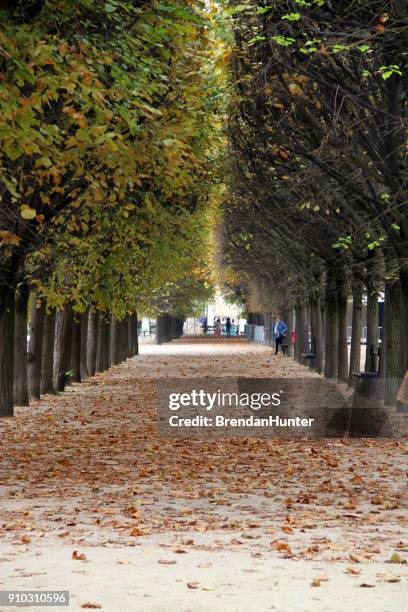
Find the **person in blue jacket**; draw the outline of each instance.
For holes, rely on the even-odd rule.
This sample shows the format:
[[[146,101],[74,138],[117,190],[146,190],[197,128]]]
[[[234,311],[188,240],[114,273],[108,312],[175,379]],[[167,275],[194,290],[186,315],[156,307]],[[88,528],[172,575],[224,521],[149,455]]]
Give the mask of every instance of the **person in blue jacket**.
[[[273,330],[273,334],[275,339],[275,355],[277,355],[282,344],[283,340],[286,336],[287,330],[287,325],[281,320],[279,316],[278,316],[275,321]]]

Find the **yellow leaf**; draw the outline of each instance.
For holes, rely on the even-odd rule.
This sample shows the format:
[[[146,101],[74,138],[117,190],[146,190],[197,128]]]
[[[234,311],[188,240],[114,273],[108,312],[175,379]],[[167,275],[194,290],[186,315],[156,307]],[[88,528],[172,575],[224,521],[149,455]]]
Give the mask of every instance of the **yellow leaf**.
[[[19,246],[22,240],[22,238],[15,234],[11,232],[7,231],[0,231],[0,234],[1,244],[9,244],[17,246]]]
[[[31,220],[35,218],[37,213],[36,214],[36,210],[26,205],[23,205],[20,210],[20,213],[22,218],[27,220]]]

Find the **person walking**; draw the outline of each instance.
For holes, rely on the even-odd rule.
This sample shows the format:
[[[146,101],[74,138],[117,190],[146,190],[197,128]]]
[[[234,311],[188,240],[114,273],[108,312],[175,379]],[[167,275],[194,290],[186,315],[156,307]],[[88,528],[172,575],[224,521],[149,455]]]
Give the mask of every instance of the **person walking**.
[[[220,318],[218,318],[215,323],[214,330],[214,335],[218,337],[220,337],[222,334],[222,327]]]
[[[275,321],[273,330],[273,334],[275,339],[275,355],[277,355],[282,344],[283,340],[286,336],[287,330],[287,325],[281,320],[279,316],[278,316]]]
[[[232,325],[230,317],[227,317],[225,325],[226,327],[226,335],[227,337],[231,337],[231,329]]]

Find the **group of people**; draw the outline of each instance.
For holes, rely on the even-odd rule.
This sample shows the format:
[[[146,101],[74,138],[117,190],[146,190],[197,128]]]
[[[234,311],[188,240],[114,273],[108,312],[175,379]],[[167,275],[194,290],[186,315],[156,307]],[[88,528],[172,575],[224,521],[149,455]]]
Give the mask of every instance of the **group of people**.
[[[225,328],[226,337],[230,337],[235,331],[236,326],[233,319],[229,317],[223,317],[222,319],[218,316],[216,316],[213,323],[214,335],[218,337],[222,336],[223,328]],[[282,348],[283,341],[286,337],[288,328],[284,321],[278,316],[275,320],[273,328],[273,336],[275,340],[275,355],[277,355]],[[208,328],[207,317],[202,317],[201,324],[202,325],[204,334],[206,334]]]
[[[226,336],[231,338],[232,331],[235,326],[234,320],[229,317],[223,317],[222,322],[219,317],[214,317],[214,335],[218,337],[222,335],[223,326],[225,326]]]

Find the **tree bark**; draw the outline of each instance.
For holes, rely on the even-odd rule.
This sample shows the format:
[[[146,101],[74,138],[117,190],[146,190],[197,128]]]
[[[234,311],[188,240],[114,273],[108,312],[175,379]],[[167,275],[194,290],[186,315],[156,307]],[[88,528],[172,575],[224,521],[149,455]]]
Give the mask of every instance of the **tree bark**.
[[[132,326],[132,356],[138,355],[138,321],[137,314],[135,313],[131,316]]]
[[[157,316],[156,322],[156,344],[160,344],[163,342],[169,342],[169,329],[168,316],[164,314]]]
[[[360,371],[361,351],[362,321],[362,307],[363,287],[362,283],[358,279],[354,279],[352,290],[353,299],[352,310],[352,329],[350,353],[350,357],[349,376],[348,383],[350,387],[354,387],[356,380],[354,376],[354,371]]]
[[[84,380],[89,377],[87,361],[88,345],[88,335],[89,313],[89,308],[83,313],[81,314],[80,323],[80,370],[81,380]]]
[[[121,344],[120,335],[121,331],[120,322],[115,318],[117,317],[112,316],[111,327],[111,354],[112,356],[111,360],[113,365],[117,365],[121,362],[120,353],[120,348]]]
[[[22,282],[17,289],[15,296],[15,333],[14,356],[14,404],[18,406],[29,406],[29,399],[27,373],[27,328],[28,310],[29,290],[26,282]]]
[[[46,311],[44,322],[43,346],[41,379],[41,393],[55,393],[53,381],[54,353],[55,333],[56,313],[54,308],[47,313]]]
[[[0,417],[9,417],[14,415],[13,406],[14,354],[15,314],[15,288],[14,284],[7,285],[3,284],[0,287],[0,340],[1,344],[0,357]]]
[[[400,354],[399,358],[400,362],[400,374],[402,379],[408,369],[408,268],[406,262],[400,270],[401,303],[400,332]]]
[[[89,314],[88,337],[88,372],[90,377],[95,376],[96,370],[97,345],[98,337],[98,313],[96,310],[92,309]]]
[[[336,273],[330,266],[327,271],[325,303],[326,307],[325,336],[325,359],[324,376],[327,378],[333,378],[337,379],[338,375],[338,357],[339,335],[339,327],[338,304],[336,293],[337,289],[336,282]]]
[[[304,354],[310,353],[310,341],[309,337],[310,319],[310,314],[309,309],[307,304],[302,304],[301,310],[300,312],[301,316],[300,329],[301,333],[300,340],[300,363],[310,366],[310,362],[305,360],[303,357]]]
[[[286,339],[287,349],[287,356],[293,357],[292,334],[294,328],[293,321],[293,308],[289,307],[286,312],[286,318],[285,322],[287,326],[287,335]],[[270,324],[271,334],[270,332],[271,340],[272,345],[272,316],[270,315]]]
[[[348,382],[349,373],[348,366],[348,355],[347,332],[347,299],[346,282],[343,273],[337,276],[337,290],[338,312],[338,323],[339,327],[338,336],[338,380],[344,382]]]
[[[367,289],[367,337],[366,348],[365,371],[368,372],[372,372],[377,371],[377,366],[378,360],[377,356],[378,350],[378,291],[368,284]]]
[[[105,350],[104,355],[105,363],[104,362],[105,371],[111,367],[111,317],[108,313],[105,318],[105,329],[106,327],[105,336]]]
[[[106,368],[106,359],[105,355],[106,345],[106,334],[105,313],[99,313],[97,324],[97,344],[96,367],[96,372],[103,372]]]
[[[295,360],[300,363],[301,359],[301,310],[302,308],[300,303],[297,303],[294,308],[295,312],[295,334],[294,357]]]
[[[79,383],[81,382],[81,321],[79,315],[75,314],[73,315],[72,330],[71,355],[70,364],[70,369],[73,373],[72,380]]]
[[[397,404],[396,397],[401,381],[400,356],[400,327],[401,293],[400,282],[393,280],[386,280],[385,287],[385,331],[383,334],[382,352],[385,350],[385,404],[391,406]]]
[[[63,392],[67,382],[70,363],[71,350],[73,313],[71,305],[67,304],[62,311],[57,312],[55,335],[54,356],[54,386],[57,392]]]
[[[310,316],[311,338],[311,352],[316,355],[314,362],[310,365],[320,374],[322,370],[323,357],[322,334],[322,323],[321,316],[320,299],[316,297],[310,300]]]
[[[129,329],[128,318],[125,318],[120,322],[121,330],[120,336],[121,340],[121,349],[120,347],[121,362],[122,362],[126,361],[128,354],[128,339]]]
[[[30,330],[30,337],[28,351],[28,385],[30,398],[40,399],[41,393],[41,379],[42,359],[44,330],[45,308],[44,302],[38,307],[36,296],[34,295],[32,304]]]

